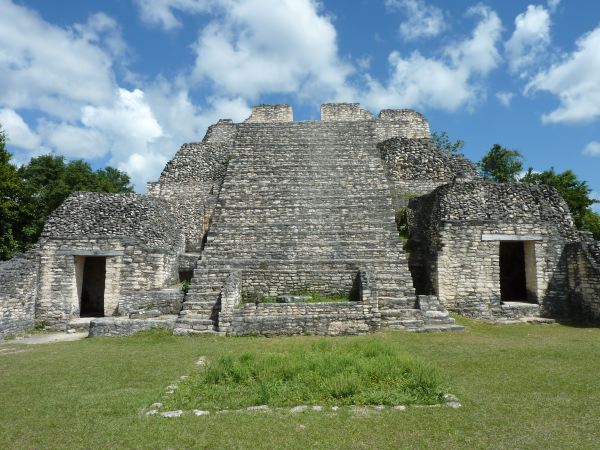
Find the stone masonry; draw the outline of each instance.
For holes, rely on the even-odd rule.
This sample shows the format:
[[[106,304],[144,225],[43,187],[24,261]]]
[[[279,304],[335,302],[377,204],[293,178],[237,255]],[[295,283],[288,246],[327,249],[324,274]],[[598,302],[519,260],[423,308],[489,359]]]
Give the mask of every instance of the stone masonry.
[[[499,184],[483,181],[471,161],[441,152],[431,141],[427,119],[413,110],[382,110],[377,117],[353,103],[322,104],[320,121],[295,122],[290,105],[259,105],[243,124],[222,119],[210,127],[202,141],[183,145],[145,195],[75,193],[49,218],[40,241],[28,252],[0,265],[0,338],[16,335],[39,323],[59,329],[90,323],[90,335],[123,335],[150,328],[173,328],[176,334],[225,333],[229,335],[360,334],[387,327],[416,331],[460,330],[447,311],[496,320],[536,316],[600,320],[600,244],[575,230],[565,203],[552,188],[517,184]],[[277,297],[308,299],[314,294],[345,296],[347,301],[274,303]],[[398,226],[408,228],[407,240],[398,235]],[[180,282],[190,282],[186,293],[181,290]]]

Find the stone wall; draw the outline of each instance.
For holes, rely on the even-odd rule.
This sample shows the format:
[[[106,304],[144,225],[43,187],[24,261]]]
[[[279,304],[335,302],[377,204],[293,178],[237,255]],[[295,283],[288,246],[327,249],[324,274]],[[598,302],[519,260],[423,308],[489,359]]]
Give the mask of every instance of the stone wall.
[[[172,330],[177,316],[164,316],[148,319],[111,318],[102,318],[94,319],[90,322],[89,337],[106,336],[128,336],[143,331],[153,329],[163,329]]]
[[[582,237],[581,241],[571,245],[568,260],[570,295],[571,301],[575,310],[581,318],[588,321],[600,323],[600,241],[594,241],[591,235],[587,233],[581,233]]]
[[[253,107],[251,115],[245,122],[249,123],[288,122],[293,122],[293,114],[292,107],[286,104],[272,105],[266,105],[264,104]]]
[[[18,255],[9,261],[0,262],[0,318],[0,339],[11,337],[30,330],[34,325],[35,302],[37,290],[37,247],[23,254]]]
[[[356,301],[349,302],[299,303],[241,303],[245,272],[235,271],[228,276],[221,293],[221,311],[219,315],[219,330],[233,336],[246,335],[328,335],[361,334],[377,329],[379,325],[379,317],[377,313],[377,292],[371,276],[363,271],[355,275],[359,295]]]
[[[373,330],[370,320],[369,308],[357,302],[329,303],[275,304],[262,303],[256,304],[245,304],[238,309],[234,311],[230,320],[231,328],[228,334],[233,336],[244,335],[301,335],[305,334],[320,335],[363,334]]]
[[[430,130],[428,121],[423,115],[413,110],[407,109],[386,109],[381,111],[375,124],[375,131],[378,143],[394,137],[419,138],[430,138]]]
[[[420,269],[428,280],[427,287],[437,294],[446,307],[467,315],[490,318],[502,314],[500,288],[500,264],[499,247],[501,241],[524,241],[528,295],[539,304],[540,315],[562,317],[569,313],[568,295],[567,244],[578,240],[567,205],[553,188],[522,184],[502,184],[479,181],[465,181],[440,186],[429,195],[411,200],[410,204],[409,225],[411,229],[410,245],[420,256]]]
[[[355,283],[357,268],[353,270],[334,270],[328,269],[318,270],[314,267],[314,263],[302,267],[296,262],[294,269],[283,270],[279,268],[248,270],[244,271],[243,291],[249,293],[260,293],[266,296],[274,296],[309,290],[324,293],[337,293],[350,296]]]
[[[373,120],[373,116],[369,111],[362,109],[358,103],[329,103],[325,104],[322,104],[320,109],[321,121],[354,121]]]
[[[406,206],[410,198],[427,194],[437,187],[450,182],[457,178],[477,180],[481,178],[474,164],[457,155],[450,155],[441,151],[429,138],[417,138],[395,137],[378,143],[378,148],[385,163],[387,176],[392,184],[395,200],[395,207],[401,207]]]
[[[148,195],[168,201],[173,207],[176,226],[185,232],[186,239],[186,250],[190,252],[198,252],[202,249],[203,241],[210,226],[222,182],[229,162],[232,143],[236,132],[236,126],[230,121],[222,121],[210,127],[202,143],[184,144],[181,148],[165,167],[158,181],[148,184]]]

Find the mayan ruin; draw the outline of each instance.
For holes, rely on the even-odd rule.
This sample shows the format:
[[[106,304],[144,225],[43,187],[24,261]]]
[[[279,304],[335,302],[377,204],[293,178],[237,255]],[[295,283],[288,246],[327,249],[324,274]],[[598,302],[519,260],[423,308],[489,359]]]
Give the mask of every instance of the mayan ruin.
[[[449,312],[476,318],[501,321],[529,318],[600,320],[600,244],[587,233],[577,231],[564,200],[551,187],[517,183],[502,184],[482,180],[473,162],[442,152],[431,142],[428,120],[413,110],[382,110],[376,118],[357,104],[322,104],[320,121],[294,121],[290,105],[259,105],[242,124],[223,119],[210,127],[201,143],[184,144],[145,194],[73,193],[49,219],[39,242],[30,251],[0,264],[0,338],[10,337],[39,324],[51,329],[89,329],[91,335],[125,335],[148,328],[172,328],[175,334],[220,333],[229,335],[360,334],[387,327],[416,331],[461,331]],[[315,295],[342,297],[345,301],[315,301]],[[407,235],[398,236],[403,226]]]

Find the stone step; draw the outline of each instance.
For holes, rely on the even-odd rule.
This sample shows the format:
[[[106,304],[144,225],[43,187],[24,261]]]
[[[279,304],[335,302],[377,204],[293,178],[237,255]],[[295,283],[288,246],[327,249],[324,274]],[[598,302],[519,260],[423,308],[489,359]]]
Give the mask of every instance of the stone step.
[[[423,320],[421,310],[412,308],[406,308],[402,309],[398,308],[396,309],[380,309],[381,319],[384,320],[393,320],[410,319],[414,319]]]
[[[213,334],[218,331],[218,330],[213,321],[209,319],[196,318],[186,317],[187,316],[182,317],[180,316],[175,323],[173,334],[177,336],[186,336],[200,334]]]
[[[405,262],[398,259],[390,259],[386,260],[365,258],[361,259],[356,258],[340,260],[309,258],[291,260],[271,259],[255,259],[233,258],[225,260],[215,259],[209,260],[201,260],[199,266],[196,270],[210,270],[210,277],[222,276],[224,280],[229,272],[234,269],[240,269],[255,271],[296,271],[300,270],[305,271],[346,271],[356,273],[359,268],[370,268],[374,270],[383,267],[403,273],[402,279],[410,278],[410,273],[406,273],[408,270]]]
[[[195,286],[195,291],[187,294],[183,305],[196,305],[196,309],[213,309],[219,300],[220,296],[220,292],[210,291],[205,291],[201,283]],[[191,307],[184,307],[184,309],[195,309]]]
[[[464,327],[460,325],[454,324],[427,325],[427,324],[414,331],[419,332],[460,332],[464,331]]]
[[[194,297],[187,300],[183,303],[183,310],[208,311],[217,308],[217,305],[215,301],[205,300],[199,300],[208,296],[198,295],[201,293],[197,293]]]
[[[400,320],[391,320],[381,321],[380,325],[384,328],[390,328],[411,329],[418,330],[424,327],[424,321],[420,320],[412,319],[404,319]]]

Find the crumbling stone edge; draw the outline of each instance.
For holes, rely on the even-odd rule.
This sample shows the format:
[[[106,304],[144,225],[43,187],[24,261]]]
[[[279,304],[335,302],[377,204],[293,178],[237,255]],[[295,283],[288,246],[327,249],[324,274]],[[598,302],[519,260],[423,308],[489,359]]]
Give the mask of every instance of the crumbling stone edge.
[[[231,413],[266,413],[275,412],[280,413],[295,414],[307,412],[328,412],[337,413],[345,410],[358,415],[366,415],[372,412],[378,412],[386,410],[397,411],[406,411],[408,408],[415,409],[445,407],[457,409],[463,406],[455,395],[447,392],[444,396],[445,403],[429,405],[362,405],[336,406],[326,407],[318,405],[299,405],[291,407],[271,407],[267,405],[260,405],[239,409],[205,410],[194,409],[192,410],[177,410],[161,411],[164,405],[161,401],[153,403],[149,407],[142,409],[141,414],[148,416],[154,416],[166,418],[174,418],[186,415],[202,416],[226,414]],[[188,375],[182,375],[177,381],[167,386],[163,397],[167,398],[173,395],[181,382],[188,378]],[[206,366],[206,358],[202,356],[196,361],[195,365],[199,368]]]

